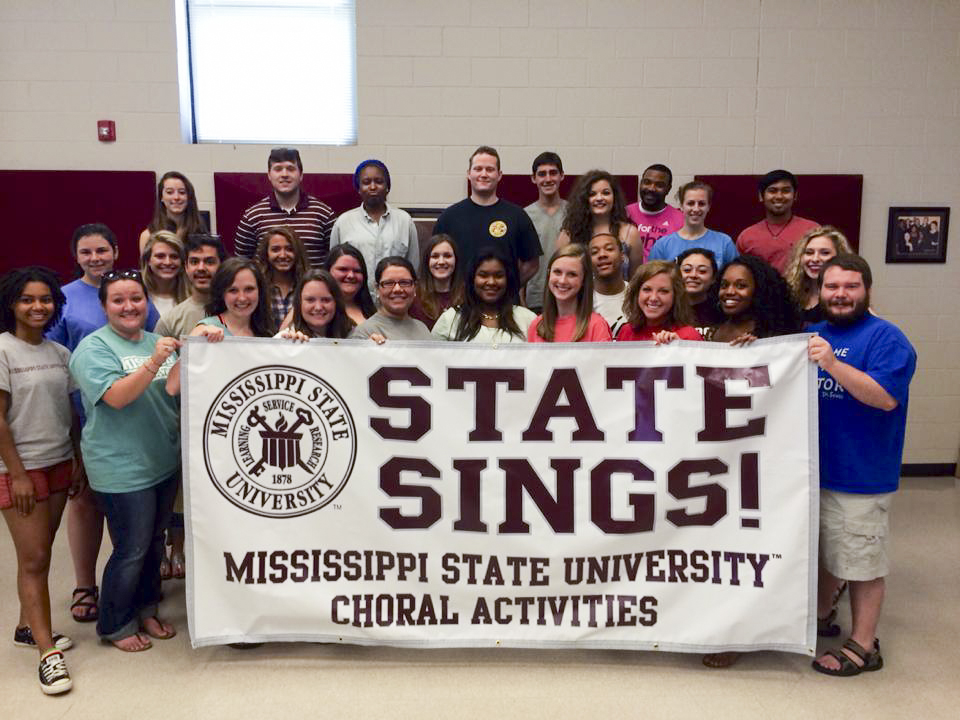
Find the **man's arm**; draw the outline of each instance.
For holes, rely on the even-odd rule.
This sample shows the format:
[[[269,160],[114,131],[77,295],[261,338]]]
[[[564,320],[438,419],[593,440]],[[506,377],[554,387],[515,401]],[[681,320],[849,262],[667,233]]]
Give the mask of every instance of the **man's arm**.
[[[525,260],[518,260],[518,272],[521,286],[525,285],[538,271],[540,264],[540,257],[534,257],[533,259],[524,261]]]
[[[898,402],[878,383],[866,373],[852,366],[837,359],[830,344],[823,338],[819,336],[810,337],[809,346],[809,358],[829,374],[848,392],[856,399],[866,405],[889,412],[897,408]]]

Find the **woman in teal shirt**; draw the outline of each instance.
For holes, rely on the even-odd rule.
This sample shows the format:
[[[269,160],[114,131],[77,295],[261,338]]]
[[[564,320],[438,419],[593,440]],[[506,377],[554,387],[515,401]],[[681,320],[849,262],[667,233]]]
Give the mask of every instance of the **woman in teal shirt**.
[[[103,573],[97,630],[100,637],[123,651],[136,652],[151,648],[151,638],[166,639],[177,634],[173,626],[157,617],[157,608],[161,595],[160,563],[163,556],[163,532],[170,518],[180,467],[179,423],[177,401],[165,392],[165,382],[180,341],[144,331],[148,308],[146,288],[138,270],[104,273],[98,293],[108,324],[83,339],[74,352],[68,366],[81,391],[87,421],[82,433],[81,446],[90,486],[104,511],[114,547]]]

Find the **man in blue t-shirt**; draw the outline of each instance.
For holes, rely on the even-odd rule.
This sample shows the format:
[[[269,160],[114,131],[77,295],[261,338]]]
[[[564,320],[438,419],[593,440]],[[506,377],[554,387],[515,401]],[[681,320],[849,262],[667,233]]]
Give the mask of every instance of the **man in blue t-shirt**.
[[[813,662],[814,669],[827,675],[848,676],[881,669],[883,663],[876,634],[889,569],[888,550],[889,528],[888,513],[891,497],[898,487],[905,432],[909,384],[916,368],[916,351],[897,327],[869,312],[872,277],[869,265],[860,256],[844,254],[825,262],[819,276],[820,302],[827,320],[808,329],[820,335],[810,338],[809,358],[819,365],[820,467],[821,502],[818,607],[818,634],[829,636],[839,634],[832,601],[844,580],[849,584],[853,629],[840,651],[829,651]]]

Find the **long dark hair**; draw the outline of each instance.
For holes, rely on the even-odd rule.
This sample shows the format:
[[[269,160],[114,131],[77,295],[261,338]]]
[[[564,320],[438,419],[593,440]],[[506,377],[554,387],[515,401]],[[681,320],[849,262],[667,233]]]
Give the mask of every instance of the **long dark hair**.
[[[293,299],[293,315],[292,328],[310,336],[317,336],[302,316],[302,296],[303,290],[307,283],[314,281],[323,282],[334,299],[335,307],[334,315],[325,328],[323,337],[336,338],[346,338],[356,325],[346,314],[343,295],[336,281],[328,271],[319,268],[310,270],[301,277],[295,289]]]
[[[261,234],[254,256],[260,265],[265,277],[269,284],[274,285],[274,269],[268,260],[269,240],[274,236],[278,235],[286,239],[290,244],[294,257],[292,272],[293,283],[295,286],[310,267],[308,255],[302,241],[293,228],[285,225],[268,229]]]
[[[501,249],[495,246],[488,246],[481,249],[471,261],[467,269],[464,302],[460,307],[459,320],[455,334],[455,341],[467,341],[473,339],[482,327],[482,313],[484,304],[477,294],[475,283],[475,276],[481,264],[491,260],[499,262],[504,269],[506,277],[506,288],[497,309],[497,322],[500,329],[523,339],[526,336],[513,317],[513,311],[517,301],[519,285],[513,263]]]
[[[450,245],[453,252],[455,263],[453,275],[451,279],[450,300],[449,306],[456,307],[464,302],[464,282],[461,272],[459,255],[455,241],[450,235],[441,233],[433,236],[424,246],[421,253],[421,269],[417,286],[417,297],[421,307],[426,315],[433,320],[437,319],[443,310],[437,300],[436,282],[429,270],[429,262],[430,256],[435,247],[444,242]]]
[[[616,179],[607,171],[594,169],[580,176],[572,188],[567,200],[566,212],[562,227],[566,231],[572,242],[587,244],[593,235],[593,215],[590,208],[589,194],[592,184],[605,179],[610,185],[613,193],[613,205],[611,210],[610,233],[619,238],[620,226],[630,223],[626,210],[626,206],[622,191]]]
[[[323,267],[329,272],[340,257],[347,255],[357,260],[363,275],[363,281],[355,296],[355,301],[366,319],[376,313],[376,307],[370,294],[368,284],[370,276],[368,269],[362,254],[352,243],[340,243],[330,250]]]
[[[60,319],[66,300],[60,288],[58,279],[52,270],[43,266],[28,266],[23,268],[10,270],[0,278],[0,332],[7,332],[16,333],[16,322],[12,306],[17,303],[26,285],[30,282],[41,282],[48,286],[54,305],[54,311],[44,327],[45,332]]]
[[[210,299],[205,308],[206,315],[211,316],[219,315],[227,310],[224,298],[225,293],[233,283],[237,274],[243,270],[250,270],[254,275],[258,290],[258,304],[250,319],[250,327],[256,337],[271,337],[275,334],[273,318],[269,302],[269,295],[264,276],[256,262],[247,258],[234,257],[226,260],[220,265],[211,282]]]
[[[170,171],[163,175],[157,185],[157,192],[153,217],[147,228],[151,234],[160,230],[166,230],[177,233],[178,229],[175,222],[167,216],[165,207],[162,203],[163,186],[165,181],[169,179],[178,179],[184,184],[187,194],[187,204],[185,209],[181,233],[183,237],[190,234],[208,232],[199,213],[195,189],[187,177],[178,171]]]
[[[792,300],[786,282],[776,269],[764,260],[751,255],[742,255],[726,264],[720,276],[709,290],[707,302],[721,310],[719,300],[719,292],[722,276],[729,268],[738,265],[745,267],[752,275],[755,287],[754,294],[749,311],[754,320],[753,334],[759,338],[789,334],[800,331],[802,325],[798,311]]]

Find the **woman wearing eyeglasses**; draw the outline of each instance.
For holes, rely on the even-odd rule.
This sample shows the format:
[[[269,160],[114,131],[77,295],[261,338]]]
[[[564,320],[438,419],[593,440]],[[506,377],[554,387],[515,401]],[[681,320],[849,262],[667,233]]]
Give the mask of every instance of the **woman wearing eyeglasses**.
[[[103,573],[97,631],[101,639],[128,653],[150,649],[152,639],[169,639],[177,633],[172,625],[158,617],[163,549],[163,531],[170,519],[179,473],[180,455],[178,403],[164,389],[180,341],[145,331],[148,305],[146,287],[138,270],[103,273],[99,295],[108,323],[82,340],[70,359],[69,370],[80,388],[87,420],[82,433],[81,446],[90,487],[105,515],[114,547]]]
[[[381,344],[385,339],[396,340],[432,340],[430,332],[424,324],[409,315],[409,310],[415,298],[416,273],[410,261],[401,256],[391,256],[380,260],[375,271],[375,278],[380,308],[376,313],[361,324],[351,333],[350,338],[369,338]]]

